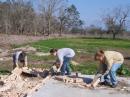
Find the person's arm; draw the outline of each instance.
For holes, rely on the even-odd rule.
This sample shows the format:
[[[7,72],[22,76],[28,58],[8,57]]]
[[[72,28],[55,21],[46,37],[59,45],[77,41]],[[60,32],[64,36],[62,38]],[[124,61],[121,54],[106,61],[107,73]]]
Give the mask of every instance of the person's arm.
[[[59,55],[61,56],[58,56],[60,63],[60,65],[57,71],[58,72],[60,72],[61,68],[63,64],[64,58],[63,60],[63,56]]]
[[[16,67],[18,67],[19,69],[18,60],[18,56],[16,55],[15,61]]]
[[[113,60],[111,59],[109,60],[107,60],[107,69],[105,73],[102,75],[104,75],[108,74],[113,64]]]
[[[24,62],[26,68],[27,66],[28,68],[27,56],[25,56],[25,64]]]

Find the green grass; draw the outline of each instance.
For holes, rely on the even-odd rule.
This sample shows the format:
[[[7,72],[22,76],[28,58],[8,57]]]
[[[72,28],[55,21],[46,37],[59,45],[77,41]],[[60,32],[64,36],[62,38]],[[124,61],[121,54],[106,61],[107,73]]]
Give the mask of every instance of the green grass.
[[[12,73],[10,71],[2,69],[0,69],[0,75],[6,75]]]
[[[50,48],[58,48],[69,47],[75,49],[77,51],[79,49],[81,49],[85,51],[90,53],[94,52],[99,49],[114,49],[112,48],[116,49],[119,48],[125,49],[129,49],[130,47],[130,41],[128,40],[119,40],[103,39],[94,39],[88,38],[90,39],[84,38],[66,38],[62,39],[56,39],[42,40],[38,42],[37,42],[30,44],[38,49],[38,50],[46,52],[49,51]]]
[[[130,70],[124,65],[122,65],[120,69],[117,71],[119,75],[124,76],[130,76]]]
[[[93,56],[96,51],[100,49],[109,50],[121,50],[125,51],[129,50],[130,46],[130,40],[123,40],[119,39],[115,40],[109,39],[104,39],[88,38],[64,38],[60,39],[55,39],[41,40],[37,42],[31,44],[31,46],[35,47],[36,48],[40,51],[47,52],[52,48],[62,48],[66,47],[74,49],[77,52],[76,55],[75,61],[77,61],[76,57],[77,58],[79,58],[79,56],[83,55],[81,54],[86,54],[90,56],[90,55]],[[86,61],[80,62],[81,65],[75,66],[71,65],[72,70],[75,71],[82,72],[80,73],[87,74],[94,74],[96,71],[96,64],[97,64],[92,58],[90,61]],[[42,59],[47,61],[52,59],[54,59],[49,57],[47,58],[46,57],[42,58]],[[128,71],[128,70],[124,69],[126,70],[122,69],[124,70],[119,70],[121,71],[119,74],[124,75],[121,73],[122,72]],[[127,74],[124,74],[125,75],[129,75],[129,73],[127,72]],[[41,58],[36,57],[39,59]]]
[[[28,54],[29,60],[38,61],[48,61],[54,59],[54,57],[52,56],[39,56],[32,54]]]
[[[37,48],[38,51],[47,52],[52,48],[62,48],[66,47],[74,49],[76,52],[76,57],[74,59],[77,63],[78,61],[80,65],[75,66],[71,65],[72,70],[78,72],[80,72],[84,74],[94,74],[96,71],[96,67],[97,63],[93,60],[93,57],[96,51],[100,49],[107,50],[115,50],[120,51],[120,50],[126,53],[130,52],[130,40],[123,40],[119,39],[115,40],[109,39],[105,39],[89,38],[85,38],[81,37],[83,38],[67,38],[55,39],[41,40],[37,42],[21,45],[24,46],[29,45],[34,47]],[[29,60],[34,62],[38,62],[40,61],[44,63],[39,64],[35,64],[35,66],[34,67],[34,63],[28,65],[32,68],[35,67],[46,68],[48,69],[53,65],[49,63],[51,62],[50,61],[54,62],[55,58],[51,56],[37,56],[33,54],[29,54],[28,56]],[[130,76],[129,68],[123,67],[117,72],[121,75],[125,75]],[[19,45],[12,45],[13,48],[20,47]],[[130,68],[129,64],[126,66]],[[85,56],[85,58],[82,58],[82,56]],[[1,74],[3,71],[0,73]]]
[[[70,66],[72,70],[72,71],[77,72],[79,72],[83,74],[87,74],[91,75],[96,73],[96,65],[95,64],[97,63],[91,62],[86,63],[88,64],[84,64],[76,65],[76,66],[71,64]]]

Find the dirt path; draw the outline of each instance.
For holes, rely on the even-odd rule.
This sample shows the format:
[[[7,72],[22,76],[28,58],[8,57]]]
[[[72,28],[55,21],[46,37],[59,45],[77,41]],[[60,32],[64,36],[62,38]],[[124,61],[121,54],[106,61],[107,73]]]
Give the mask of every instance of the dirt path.
[[[15,45],[26,44],[32,42],[34,42],[40,40],[52,38],[56,38],[59,37],[57,34],[48,36],[34,36],[20,35],[12,35],[0,34],[0,45],[3,44],[17,44]],[[79,36],[68,35],[64,35],[59,38],[66,37],[77,37]]]

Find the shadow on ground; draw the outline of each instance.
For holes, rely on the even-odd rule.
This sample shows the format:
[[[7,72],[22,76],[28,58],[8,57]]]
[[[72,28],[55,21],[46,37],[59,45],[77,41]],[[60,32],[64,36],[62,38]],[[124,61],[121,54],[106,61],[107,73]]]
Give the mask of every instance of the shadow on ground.
[[[84,83],[90,84],[93,80],[92,78],[86,77],[76,77],[79,78],[83,79]],[[75,78],[73,76],[69,76],[71,78]]]
[[[130,57],[125,57],[126,60],[130,60]]]

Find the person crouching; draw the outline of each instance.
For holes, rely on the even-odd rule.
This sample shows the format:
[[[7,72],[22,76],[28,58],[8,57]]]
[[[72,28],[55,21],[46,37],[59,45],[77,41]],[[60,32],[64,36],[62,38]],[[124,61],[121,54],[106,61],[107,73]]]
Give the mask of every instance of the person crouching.
[[[19,62],[23,64],[23,67],[27,67],[27,54],[23,51],[16,51],[13,55],[13,68],[14,70],[17,66],[19,69],[20,65],[19,67]]]

